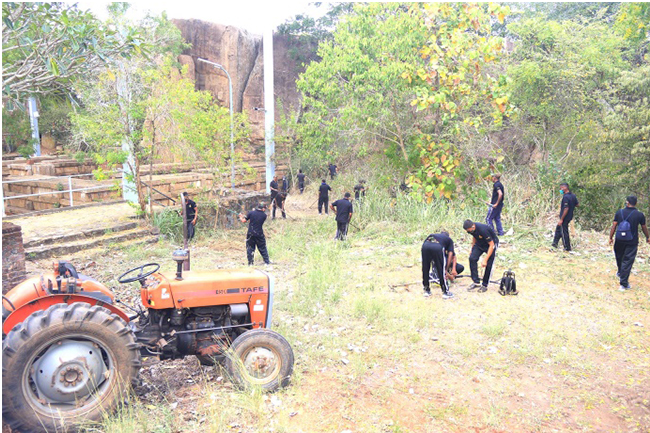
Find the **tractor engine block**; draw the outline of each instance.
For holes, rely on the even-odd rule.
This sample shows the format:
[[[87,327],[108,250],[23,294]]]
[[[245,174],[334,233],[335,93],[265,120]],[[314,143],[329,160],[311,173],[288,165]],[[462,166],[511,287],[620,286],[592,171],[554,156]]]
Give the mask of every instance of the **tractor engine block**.
[[[138,341],[142,346],[141,351],[144,356],[156,355],[163,359],[175,359],[190,355],[220,358],[224,351],[236,337],[252,327],[249,323],[250,317],[247,304],[234,304],[209,307],[201,307],[185,309],[173,309],[149,310],[147,316],[141,316],[139,322],[131,322]]]

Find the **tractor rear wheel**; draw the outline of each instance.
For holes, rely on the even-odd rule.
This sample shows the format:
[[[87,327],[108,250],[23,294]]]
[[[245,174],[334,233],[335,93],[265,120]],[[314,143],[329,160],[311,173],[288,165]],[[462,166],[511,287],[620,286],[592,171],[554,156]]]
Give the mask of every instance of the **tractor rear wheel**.
[[[44,311],[37,311],[9,332],[3,343],[2,398],[3,416],[13,429],[26,432],[39,431],[75,431],[80,425],[100,421],[104,415],[113,411],[119,402],[125,398],[130,385],[137,381],[137,375],[141,366],[139,347],[132,332],[124,321],[105,308],[84,303],[57,304]]]
[[[241,387],[254,386],[260,386],[264,391],[272,392],[287,385],[293,372],[294,356],[291,346],[284,337],[277,333],[268,329],[254,329],[244,333],[234,340],[226,360],[226,368],[235,384]]]

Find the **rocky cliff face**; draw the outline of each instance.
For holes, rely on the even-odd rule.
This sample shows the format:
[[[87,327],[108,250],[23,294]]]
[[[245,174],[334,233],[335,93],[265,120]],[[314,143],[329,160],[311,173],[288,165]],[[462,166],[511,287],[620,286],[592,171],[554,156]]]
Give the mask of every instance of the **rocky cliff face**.
[[[189,65],[190,76],[195,79],[197,89],[210,91],[221,105],[228,106],[229,102],[228,79],[222,71],[210,65],[197,61],[199,57],[221,64],[231,76],[233,89],[233,107],[236,112],[246,112],[250,120],[252,129],[252,140],[255,147],[264,146],[264,112],[253,108],[264,108],[263,81],[263,46],[261,37],[234,27],[192,19],[190,20],[173,20],[174,24],[179,28],[184,39],[193,45],[179,59],[181,63]],[[286,36],[274,34],[274,99],[276,103],[276,123],[280,118],[278,99],[285,113],[297,110],[300,106],[300,99],[295,83],[302,69],[290,55],[292,44]]]

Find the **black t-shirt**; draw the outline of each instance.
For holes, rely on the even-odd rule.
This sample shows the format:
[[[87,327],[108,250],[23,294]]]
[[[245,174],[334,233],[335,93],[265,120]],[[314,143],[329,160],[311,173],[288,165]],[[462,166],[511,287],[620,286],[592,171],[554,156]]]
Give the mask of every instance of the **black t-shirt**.
[[[632,235],[634,239],[627,241],[621,241],[617,240],[616,242],[621,242],[638,244],[639,239],[638,228],[639,225],[646,225],[646,220],[645,215],[634,207],[627,207],[623,209],[616,212],[614,220],[619,224],[626,219],[630,225]]]
[[[299,184],[303,184],[304,183],[305,175],[304,173],[299,173],[297,176]]]
[[[365,187],[361,184],[357,184],[354,188],[355,195],[355,199],[359,199],[361,194],[362,195],[365,196]]]
[[[335,175],[336,173],[337,166],[333,164],[330,164],[329,167],[330,174],[331,174]]]
[[[324,198],[328,198],[329,192],[330,190],[331,192],[331,187],[325,183],[322,183],[319,188],[319,197]]]
[[[336,222],[349,223],[350,214],[353,213],[353,207],[352,202],[344,198],[337,200],[332,204],[336,209],[337,214],[336,215]]]
[[[561,219],[565,208],[569,208],[567,214],[563,221],[566,223],[570,222],[573,218],[574,209],[579,203],[576,196],[572,192],[568,192],[563,195],[561,204],[560,215]]]
[[[485,224],[479,223],[475,223],[475,231],[471,234],[476,240],[476,245],[483,249],[489,248],[489,242],[492,241],[496,244],[498,244],[499,240],[493,228]]]
[[[454,245],[453,241],[448,235],[440,234],[430,234],[424,242],[434,242],[438,243],[443,247],[446,252],[452,252],[455,256]]]
[[[248,234],[249,235],[264,236],[263,225],[267,217],[266,213],[258,209],[256,209],[249,212],[246,217],[246,220],[249,221]]]
[[[277,181],[273,180],[270,184],[271,192],[271,197],[275,197],[277,195],[279,187]]]
[[[185,199],[185,201],[186,217],[188,222],[193,221],[194,218],[196,214],[196,204],[193,200],[189,199]]]
[[[496,205],[497,210],[498,208],[502,208],[505,197],[504,187],[500,181],[496,181],[493,185],[493,189],[491,201],[491,204],[495,204],[497,202],[498,198],[498,193],[499,189],[501,191],[503,195],[501,200],[497,206]]]

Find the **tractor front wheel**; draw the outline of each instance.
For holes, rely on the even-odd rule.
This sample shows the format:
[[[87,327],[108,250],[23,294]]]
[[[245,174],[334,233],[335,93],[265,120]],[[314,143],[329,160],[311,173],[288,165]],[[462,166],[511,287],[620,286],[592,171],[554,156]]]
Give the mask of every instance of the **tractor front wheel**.
[[[84,303],[57,304],[44,311],[37,311],[10,331],[3,343],[2,398],[3,415],[13,429],[26,432],[39,431],[75,431],[80,425],[99,421],[107,414],[113,411],[119,402],[125,398],[131,384],[135,383],[141,365],[139,347],[132,332],[124,321],[105,308]]]
[[[242,334],[234,340],[226,360],[226,368],[235,384],[241,387],[254,386],[260,386],[264,391],[272,392],[287,385],[293,371],[294,357],[292,349],[286,339],[279,334],[268,329],[253,329]]]

